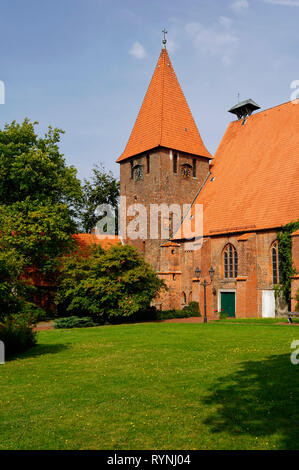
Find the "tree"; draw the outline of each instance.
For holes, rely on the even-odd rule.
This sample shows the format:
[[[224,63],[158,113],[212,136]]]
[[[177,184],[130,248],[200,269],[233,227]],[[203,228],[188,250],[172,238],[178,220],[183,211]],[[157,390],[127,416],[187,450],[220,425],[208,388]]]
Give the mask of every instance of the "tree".
[[[48,131],[43,138],[38,137],[34,128],[37,122],[32,123],[26,118],[22,124],[18,124],[14,121],[10,124],[5,125],[4,130],[0,130],[0,204],[10,205],[28,199],[46,204],[66,204],[70,211],[77,209],[82,195],[81,185],[76,176],[76,169],[72,166],[67,166],[58,146],[62,130],[49,126]]]
[[[67,166],[64,158],[59,149],[60,136],[64,131],[50,127],[44,137],[38,137],[35,131],[35,124],[26,119],[21,125],[14,121],[0,130],[0,253],[6,270],[4,290],[1,295],[4,300],[6,295],[11,306],[16,299],[24,299],[24,295],[21,295],[19,282],[21,278],[25,279],[24,273],[32,266],[35,270],[34,274],[53,278],[56,272],[58,259],[72,248],[73,242],[71,235],[76,229],[76,218],[82,197],[81,183],[76,176],[76,168]],[[5,258],[5,253],[13,253],[10,259]]]
[[[2,250],[8,250],[13,249],[22,260],[23,268],[34,267],[44,275],[51,277],[56,271],[59,257],[72,249],[74,242],[71,236],[75,228],[74,223],[65,204],[46,204],[31,200],[28,198],[21,202],[17,202],[8,206],[0,205],[0,244]]]
[[[82,206],[80,215],[80,219],[83,230],[87,233],[90,233],[97,223],[100,217],[96,212],[97,207],[102,204],[108,204],[115,210],[116,224],[115,223],[117,233],[117,211],[119,194],[120,188],[119,181],[116,180],[112,173],[105,170],[103,166],[95,165],[92,170],[93,174],[90,180],[85,179],[83,186],[83,195]]]
[[[148,309],[151,302],[160,290],[165,287],[164,283],[144,260],[134,247],[118,245],[105,251],[99,246],[95,246],[87,256],[77,255],[65,258],[62,265],[59,285],[56,298],[60,312],[65,315],[89,316],[99,319],[112,321],[116,319],[127,319],[139,312]]]
[[[23,260],[15,250],[9,249],[11,250],[1,250],[0,253],[0,322],[2,322],[8,313],[12,314],[19,312],[22,297],[24,293],[23,284],[20,280],[20,274],[23,268]]]

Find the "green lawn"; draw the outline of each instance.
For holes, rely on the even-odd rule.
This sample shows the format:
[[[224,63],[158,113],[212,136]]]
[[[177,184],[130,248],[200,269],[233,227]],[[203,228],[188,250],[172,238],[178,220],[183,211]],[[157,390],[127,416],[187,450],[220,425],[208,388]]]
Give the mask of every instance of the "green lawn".
[[[55,330],[39,332],[39,346],[0,367],[0,449],[226,449],[299,449],[298,427],[299,423],[299,367],[290,363],[290,345],[293,340],[299,340],[299,326],[278,325],[274,322],[223,322],[208,324],[173,324],[165,323],[109,326],[71,330]]]

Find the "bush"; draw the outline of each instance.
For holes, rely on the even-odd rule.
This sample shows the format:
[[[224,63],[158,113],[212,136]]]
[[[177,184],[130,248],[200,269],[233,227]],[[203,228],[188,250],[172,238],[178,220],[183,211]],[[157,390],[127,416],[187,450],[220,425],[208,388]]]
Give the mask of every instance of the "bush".
[[[193,314],[190,310],[186,309],[187,310],[178,310],[175,309],[171,310],[165,310],[157,311],[157,320],[162,320],[180,318],[189,318],[194,315]]]
[[[96,247],[85,257],[78,255],[67,257],[63,260],[57,293],[58,316],[91,316],[96,323],[100,319],[104,322],[130,321],[136,316],[141,315],[150,308],[151,302],[165,284],[144,260],[134,247],[118,245],[104,251],[100,246]]]
[[[193,312],[188,309],[182,310],[174,310],[176,309],[168,310],[158,310],[153,306],[143,310],[140,310],[134,314],[129,317],[124,317],[122,316],[118,317],[114,316],[110,318],[109,323],[113,324],[126,323],[134,323],[145,322],[158,321],[170,319],[181,318],[188,318],[192,316],[195,316]]]
[[[199,303],[194,301],[191,301],[186,309],[192,313],[192,316],[199,317],[201,317],[201,315],[199,307]]]
[[[296,300],[297,300],[296,311],[299,311],[299,288],[297,291]]]
[[[92,319],[93,318],[87,317],[80,317],[72,316],[70,317],[60,318],[56,319],[54,323],[54,327],[59,329],[62,328],[79,328],[90,327],[95,326],[95,324]]]
[[[224,320],[222,319],[227,319],[229,316],[229,314],[223,311],[222,311],[220,312],[219,313],[219,319]]]
[[[0,340],[4,342],[5,348],[5,353],[6,357],[12,356],[12,355],[23,352],[28,349],[32,347],[36,344],[36,334],[33,330],[34,324],[30,318],[27,318],[23,315],[14,315],[16,316],[7,317],[0,325]]]

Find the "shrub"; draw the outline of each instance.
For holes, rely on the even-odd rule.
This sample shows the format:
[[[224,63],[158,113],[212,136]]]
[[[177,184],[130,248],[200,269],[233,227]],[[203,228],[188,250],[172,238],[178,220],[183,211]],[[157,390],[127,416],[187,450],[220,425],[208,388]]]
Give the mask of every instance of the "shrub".
[[[144,260],[134,247],[118,245],[105,251],[97,245],[86,258],[79,255],[67,257],[63,260],[57,293],[58,312],[60,316],[90,316],[96,321],[101,318],[102,321],[117,322],[121,319],[126,321],[132,318],[140,312],[147,311],[154,297],[165,284]]]
[[[179,310],[173,309],[173,310],[157,311],[157,320],[162,320],[180,318],[190,318],[192,315],[193,317],[193,312],[188,309],[183,310]]]
[[[92,319],[93,318],[87,317],[82,317],[72,316],[70,317],[60,318],[56,319],[54,323],[54,327],[59,329],[62,328],[77,328],[90,327],[95,326],[95,324]]]
[[[199,307],[199,303],[194,301],[193,301],[189,303],[187,310],[191,312],[192,314],[192,316],[199,317],[201,317],[201,315]]]
[[[281,228],[281,230],[278,234],[279,250],[279,283],[281,286],[281,290],[286,301],[290,309],[291,303],[291,277],[295,274],[295,270],[293,265],[292,252],[292,239],[291,235],[294,231],[299,229],[299,218],[297,221],[293,221]]]
[[[221,320],[226,319],[229,317],[229,314],[223,311],[219,312],[219,317]]]
[[[297,300],[296,311],[299,311],[299,288],[297,291],[296,300]]]
[[[4,342],[5,348],[5,353],[6,357],[8,357],[18,353],[20,353],[32,347],[36,344],[36,334],[33,330],[34,322],[29,316],[21,315],[15,315],[6,318],[0,325],[0,340]]]

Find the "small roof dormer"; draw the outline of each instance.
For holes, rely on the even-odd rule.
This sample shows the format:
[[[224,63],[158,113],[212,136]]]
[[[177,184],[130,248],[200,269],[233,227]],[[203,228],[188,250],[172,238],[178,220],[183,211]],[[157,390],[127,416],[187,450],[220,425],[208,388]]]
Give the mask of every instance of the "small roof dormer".
[[[256,102],[255,102],[251,99],[249,99],[244,101],[240,102],[229,110],[228,112],[229,112],[236,115],[238,119],[239,120],[243,119],[244,120],[248,117],[255,111],[261,108],[260,107]]]

